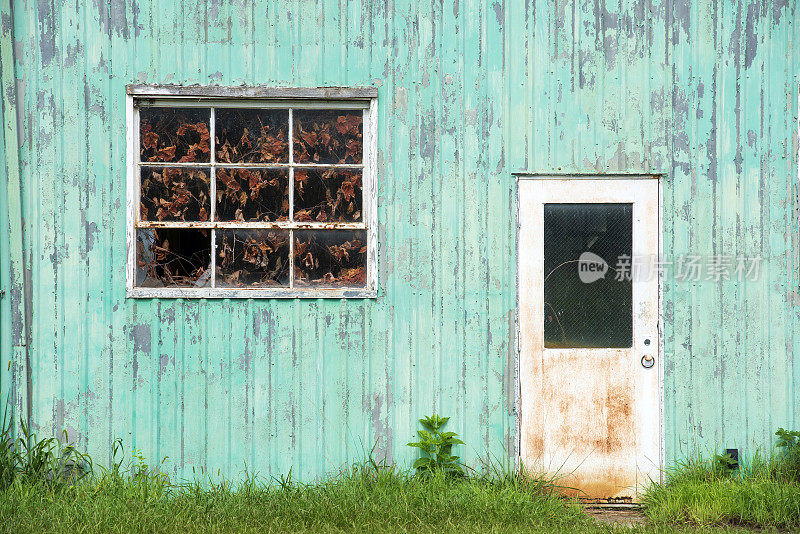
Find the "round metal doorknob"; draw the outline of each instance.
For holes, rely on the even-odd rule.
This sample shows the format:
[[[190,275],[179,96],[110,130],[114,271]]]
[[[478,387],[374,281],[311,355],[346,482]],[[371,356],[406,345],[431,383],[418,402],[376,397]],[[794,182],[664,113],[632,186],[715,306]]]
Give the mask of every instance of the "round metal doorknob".
[[[655,362],[655,358],[652,356],[648,355],[644,355],[641,360],[641,363],[643,367],[647,368],[651,368],[653,367]]]

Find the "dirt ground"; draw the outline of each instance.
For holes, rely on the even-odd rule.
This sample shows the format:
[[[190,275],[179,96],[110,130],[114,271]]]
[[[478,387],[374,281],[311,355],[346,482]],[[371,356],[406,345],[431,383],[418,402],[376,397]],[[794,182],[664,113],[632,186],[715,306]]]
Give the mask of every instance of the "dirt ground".
[[[634,508],[628,509],[600,508],[587,508],[586,513],[599,522],[613,525],[626,526],[632,526],[644,524],[646,519],[643,513],[639,510]]]
[[[605,524],[624,527],[629,526],[633,527],[646,524],[646,517],[639,508],[632,507],[628,509],[611,508],[591,507],[585,507],[585,513],[597,521]],[[722,525],[720,528],[727,530],[729,528],[736,532],[773,532],[779,534],[791,534],[791,531],[771,530],[766,530],[756,527],[744,525]],[[704,531],[706,530],[698,526],[698,531]]]

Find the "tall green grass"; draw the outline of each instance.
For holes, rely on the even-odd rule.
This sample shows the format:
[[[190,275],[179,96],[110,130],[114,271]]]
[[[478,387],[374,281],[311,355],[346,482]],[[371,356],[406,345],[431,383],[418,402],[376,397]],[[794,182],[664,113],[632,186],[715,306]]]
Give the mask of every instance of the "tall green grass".
[[[298,483],[289,475],[266,479],[251,477],[237,484],[208,478],[180,484],[173,483],[156,469],[145,466],[141,457],[135,455],[131,461],[114,463],[110,469],[99,468],[92,474],[73,484],[57,486],[41,481],[18,478],[0,494],[0,532],[332,532],[585,532],[589,533],[642,532],[675,532],[674,527],[661,525],[617,526],[596,523],[577,503],[558,498],[551,480],[525,476],[497,467],[481,475],[455,479],[441,472],[419,477],[389,465],[382,465],[370,459],[313,484]],[[724,528],[707,531],[728,532],[733,529]]]
[[[757,452],[750,458],[743,461],[738,469],[732,470],[719,454],[710,459],[697,456],[679,462],[667,472],[665,484],[654,483],[648,489],[643,499],[646,513],[651,522],[658,524],[714,525],[726,523],[800,531],[800,487],[794,465],[795,457],[785,451],[766,455]]]
[[[598,528],[576,504],[562,501],[555,495],[552,480],[517,475],[506,465],[495,465],[487,475],[456,479],[439,470],[423,478],[375,461],[370,451],[366,461],[311,485],[293,481],[291,474],[264,480],[252,476],[237,484],[205,477],[186,483],[175,483],[135,450],[126,462],[121,441],[114,441],[112,466],[92,468],[91,460],[57,438],[39,439],[22,424],[20,438],[13,438],[8,418],[4,418],[0,432],[0,532],[177,532],[280,531],[397,531],[418,532],[451,531],[538,531],[542,532],[589,531]]]
[[[709,525],[723,521],[796,528],[800,511],[797,485],[776,482],[785,466],[770,458],[752,460],[743,474],[732,476],[701,460],[686,463],[674,472],[667,484],[651,488],[646,497],[651,524],[632,527],[598,524],[575,502],[558,497],[558,479],[521,475],[510,462],[486,461],[481,472],[457,479],[440,470],[421,477],[396,467],[376,462],[369,452],[365,461],[312,484],[297,483],[290,474],[267,479],[251,476],[239,483],[207,477],[178,484],[135,451],[126,461],[121,441],[115,441],[111,467],[92,466],[90,459],[56,438],[39,439],[23,425],[20,438],[12,438],[9,422],[4,419],[0,434],[0,532],[306,532],[673,532],[677,523]],[[729,526],[706,531],[733,531]]]
[[[374,467],[368,461],[314,484],[303,484],[292,481],[290,477],[259,481],[253,478],[237,484],[210,481],[171,485],[151,473],[134,475],[108,471],[59,490],[41,484],[16,482],[0,494],[0,530],[7,532],[141,531],[150,532],[192,531],[400,531],[413,532],[468,531],[506,532],[519,531],[558,532],[601,530],[578,507],[554,496],[540,480],[520,477],[504,480],[475,478],[456,480],[438,473],[421,479],[387,466]]]
[[[71,445],[65,444],[67,437],[65,431],[62,439],[53,437],[40,439],[28,427],[24,421],[20,422],[20,436],[15,438],[12,432],[12,423],[7,407],[0,422],[0,490],[7,488],[16,481],[24,483],[41,483],[56,489],[71,484],[85,476],[92,470],[91,457],[81,453]]]

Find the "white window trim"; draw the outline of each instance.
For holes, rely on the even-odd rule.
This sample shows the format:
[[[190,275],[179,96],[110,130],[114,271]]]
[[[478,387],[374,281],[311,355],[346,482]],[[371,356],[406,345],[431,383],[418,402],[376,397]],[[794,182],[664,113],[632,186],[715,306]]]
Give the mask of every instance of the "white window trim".
[[[377,89],[372,87],[334,88],[296,88],[128,85],[126,99],[127,173],[127,206],[126,237],[127,243],[126,292],[127,298],[376,298],[377,292]],[[145,101],[148,105],[164,103],[182,107],[212,107],[211,134],[211,150],[214,151],[213,109],[218,107],[303,108],[360,108],[364,110],[364,139],[362,169],[363,221],[359,223],[279,222],[248,222],[245,228],[346,229],[367,229],[366,284],[364,288],[295,288],[135,287],[136,267],[136,229],[139,223],[139,126],[137,101]],[[189,224],[181,222],[147,222],[150,227],[188,227],[213,229],[244,226],[233,222],[206,222]],[[294,166],[313,167],[313,164],[292,165],[216,164],[217,167],[257,167],[290,168]],[[213,213],[216,184],[212,170],[211,181],[211,208]],[[211,267],[213,273],[216,261],[215,240],[212,234]],[[208,164],[184,164],[174,166],[211,166]],[[290,190],[290,211],[294,200]],[[337,165],[352,168],[359,165]]]

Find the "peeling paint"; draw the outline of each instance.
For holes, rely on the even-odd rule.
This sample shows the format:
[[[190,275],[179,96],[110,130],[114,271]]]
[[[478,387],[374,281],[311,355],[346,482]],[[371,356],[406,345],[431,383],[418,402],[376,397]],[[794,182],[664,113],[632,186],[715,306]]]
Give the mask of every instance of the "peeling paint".
[[[746,39],[745,52],[745,69],[749,69],[751,66],[757,52],[758,42],[758,38],[755,27],[757,23],[759,15],[759,5],[755,3],[750,3],[747,8],[745,32]]]
[[[42,64],[45,68],[50,65],[57,52],[55,43],[56,37],[56,31],[54,24],[57,19],[56,12],[53,0],[37,0],[37,9],[39,28],[38,27],[39,47]]]
[[[92,222],[84,221],[85,236],[86,244],[86,249],[87,253],[92,251],[94,247],[94,243],[95,237],[98,234],[99,230],[96,223]]]
[[[133,20],[130,24],[128,20],[127,7],[128,3],[124,0],[93,0],[94,7],[97,12],[101,31],[107,34],[115,34],[126,40],[130,38],[132,28],[135,36],[139,36],[142,27],[138,24],[137,17],[139,9],[138,4],[135,0],[131,3],[133,16]]]
[[[83,49],[83,45],[81,41],[77,41],[73,44],[71,43],[66,45],[66,57],[64,61],[64,67],[67,68],[75,66],[78,58],[82,56],[84,52]]]
[[[492,4],[492,8],[494,11],[498,27],[502,29],[504,27],[505,17],[505,8],[504,3],[495,2]],[[455,12],[456,7],[453,11]]]
[[[151,332],[149,324],[137,324],[132,326],[129,336],[133,343],[132,349],[134,353],[140,353],[149,354],[151,351]]]

